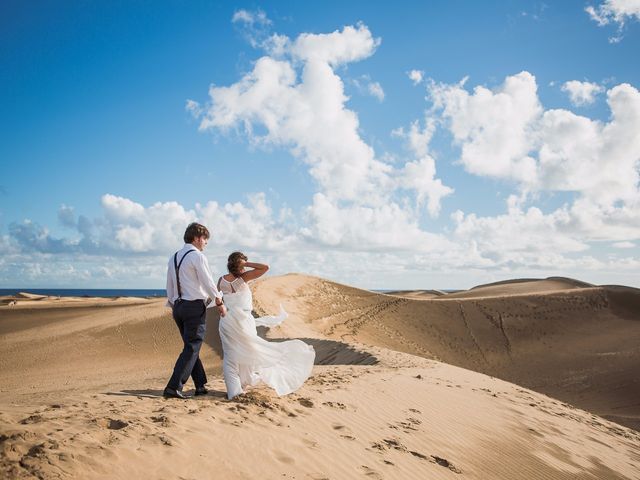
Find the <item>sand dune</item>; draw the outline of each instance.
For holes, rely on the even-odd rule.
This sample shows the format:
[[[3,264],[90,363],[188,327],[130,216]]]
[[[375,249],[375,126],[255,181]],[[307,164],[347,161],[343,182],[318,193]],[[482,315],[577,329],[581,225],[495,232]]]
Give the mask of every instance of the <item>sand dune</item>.
[[[439,290],[399,290],[395,291],[390,291],[385,293],[388,295],[397,296],[406,298],[419,299],[428,299],[437,297],[447,295],[447,293]]]
[[[16,294],[16,297],[19,298],[31,300],[40,300],[48,298],[48,296],[46,295],[36,294],[25,292],[20,292]]]
[[[405,298],[418,299],[432,299],[437,297],[441,299],[462,298],[474,298],[499,297],[513,295],[528,295],[534,293],[539,293],[556,292],[575,289],[596,287],[594,285],[574,279],[562,277],[550,277],[545,279],[514,279],[496,282],[477,286],[470,289],[448,293],[440,290],[400,290],[387,292],[387,295],[397,296]]]
[[[517,279],[509,280],[476,286],[469,290],[447,294],[447,298],[472,298],[496,296],[519,295],[527,295],[535,293],[552,292],[594,287],[595,286],[578,280],[562,277],[550,277],[546,279]]]
[[[1,307],[0,336],[2,376],[0,395],[9,394],[11,399],[19,399],[35,390],[54,397],[58,392],[83,391],[88,388],[98,388],[117,376],[124,382],[147,382],[157,377],[159,371],[167,371],[168,365],[174,361],[179,343],[175,325],[164,305],[166,299],[138,299],[64,299],[46,307],[39,300],[35,306],[19,304],[15,307]],[[211,363],[212,355],[209,351],[207,360]]]
[[[230,403],[224,397],[215,317],[210,317],[203,357],[213,391],[207,396],[186,401],[164,400],[160,395],[181,345],[163,299],[79,300],[41,300],[0,307],[0,470],[6,478],[209,478],[214,471],[216,478],[322,478],[615,479],[640,479],[640,433],[595,415],[617,413],[616,420],[631,424],[637,417],[637,406],[624,407],[637,392],[631,369],[637,363],[639,292],[622,287],[594,287],[502,297],[420,300],[381,295],[300,274],[269,278],[254,285],[256,313],[276,313],[281,301],[291,316],[282,326],[261,333],[273,340],[299,337],[316,348],[317,359],[312,378],[295,394],[281,398],[260,387]]]
[[[640,381],[636,372],[640,361],[640,290],[626,287],[576,287],[574,281],[546,280],[540,282],[555,289],[545,292],[537,292],[533,281],[479,288],[480,292],[491,288],[491,295],[470,298],[447,295],[428,300],[417,300],[373,293],[308,276],[290,275],[270,279],[256,285],[256,299],[271,309],[276,307],[271,299],[289,292],[284,308],[307,320],[307,326],[330,338],[362,342],[441,361],[498,377],[556,397],[634,428],[640,428]],[[495,290],[517,285],[521,288],[534,284],[534,293],[497,295]]]

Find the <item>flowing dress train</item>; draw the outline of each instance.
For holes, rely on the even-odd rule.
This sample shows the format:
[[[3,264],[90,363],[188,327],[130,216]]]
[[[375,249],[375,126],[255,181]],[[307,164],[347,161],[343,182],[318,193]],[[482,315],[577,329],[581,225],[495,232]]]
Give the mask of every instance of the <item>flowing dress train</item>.
[[[314,348],[300,340],[268,341],[258,336],[256,326],[278,326],[288,316],[282,307],[279,315],[256,318],[252,317],[252,295],[249,287],[240,276],[230,283],[223,276],[219,282],[219,287],[223,294],[228,313],[220,320],[219,329],[223,350],[223,372],[229,400],[242,392],[245,387],[263,382],[275,390],[278,395],[286,395],[300,388],[311,373],[315,357]]]

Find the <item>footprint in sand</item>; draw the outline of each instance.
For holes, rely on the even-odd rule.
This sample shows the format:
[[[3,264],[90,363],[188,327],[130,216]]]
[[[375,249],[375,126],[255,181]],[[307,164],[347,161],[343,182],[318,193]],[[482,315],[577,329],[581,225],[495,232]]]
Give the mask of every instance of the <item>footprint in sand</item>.
[[[416,457],[421,459],[424,460],[428,460],[428,458],[427,456],[416,451],[409,451],[409,453]]]
[[[314,407],[314,403],[310,399],[303,397],[302,397],[298,399],[298,402],[303,406],[307,408],[312,408]]]
[[[279,461],[286,464],[292,464],[296,463],[294,458],[289,456],[282,452],[276,451],[274,457]]]
[[[332,429],[343,433],[340,436],[341,438],[352,441],[357,439],[356,438],[355,436],[351,435],[352,432],[345,426],[340,424],[335,423],[332,425]]]
[[[117,419],[105,418],[103,419],[94,419],[95,423],[102,427],[107,428],[111,430],[119,430],[125,428],[130,424],[128,422]]]
[[[394,449],[406,453],[407,449],[399,440],[392,438],[388,439],[383,439],[382,441],[373,443],[371,447],[382,452],[383,452],[389,449]]]
[[[330,401],[326,402],[323,402],[322,405],[325,405],[330,407],[333,408],[344,410],[346,409],[346,405],[342,403],[338,402],[335,402]]]
[[[428,456],[416,451],[407,451],[412,455],[422,460],[425,460],[443,467],[447,468],[454,473],[461,474],[462,472],[449,461],[439,456],[433,455]]]
[[[388,424],[389,428],[398,430],[402,430],[406,433],[410,433],[413,431],[418,431],[418,425],[422,424],[421,420],[411,417],[409,417],[403,421],[396,422],[395,424]]]
[[[303,444],[309,448],[315,448],[319,446],[319,444],[317,441],[310,439],[303,438],[302,441]]]
[[[35,414],[21,420],[19,423],[24,425],[28,424],[39,423],[43,421],[44,421],[44,419],[41,415]]]
[[[381,479],[383,478],[378,472],[371,468],[363,464],[360,468],[361,473],[364,473],[367,477],[375,479]]]
[[[463,473],[462,472],[446,459],[433,455],[431,455],[431,457],[435,463],[443,467],[447,468],[453,472],[459,474]]]
[[[153,416],[149,418],[154,422],[162,426],[163,427],[169,427],[172,423],[171,419],[165,415],[159,415],[157,416]]]

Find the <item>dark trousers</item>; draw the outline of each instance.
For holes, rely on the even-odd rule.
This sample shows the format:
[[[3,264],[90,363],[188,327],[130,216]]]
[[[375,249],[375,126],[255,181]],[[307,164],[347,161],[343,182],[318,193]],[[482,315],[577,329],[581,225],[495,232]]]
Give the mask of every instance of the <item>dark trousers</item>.
[[[189,301],[184,300],[176,302],[173,309],[173,317],[177,325],[183,340],[184,346],[176,362],[173,373],[166,387],[181,391],[183,386],[191,375],[196,387],[204,386],[207,382],[205,371],[199,356],[199,352],[205,336],[206,326],[206,307],[202,300]]]

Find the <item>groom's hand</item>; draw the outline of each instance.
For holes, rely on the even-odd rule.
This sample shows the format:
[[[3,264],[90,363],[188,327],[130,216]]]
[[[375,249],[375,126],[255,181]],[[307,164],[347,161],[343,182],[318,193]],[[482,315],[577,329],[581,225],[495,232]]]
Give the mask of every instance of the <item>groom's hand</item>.
[[[227,311],[226,306],[223,304],[217,306],[218,310],[219,313],[221,317],[224,317],[226,315]]]

